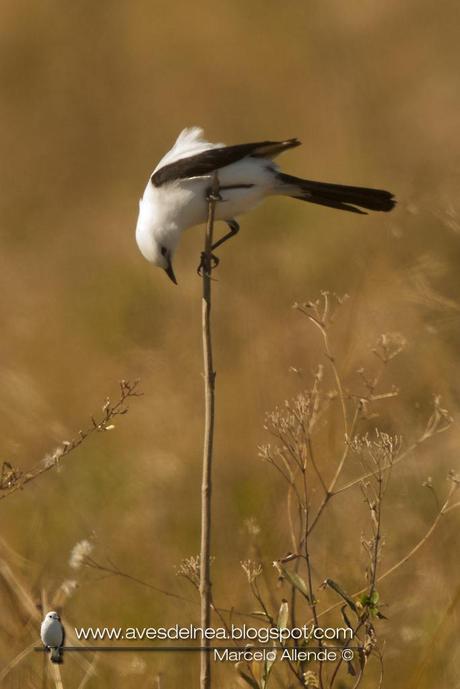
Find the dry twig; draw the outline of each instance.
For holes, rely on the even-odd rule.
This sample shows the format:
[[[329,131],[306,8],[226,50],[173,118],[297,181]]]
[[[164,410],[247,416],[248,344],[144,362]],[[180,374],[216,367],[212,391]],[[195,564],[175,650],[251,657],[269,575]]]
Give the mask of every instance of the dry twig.
[[[212,598],[210,565],[211,551],[211,514],[213,446],[214,430],[215,387],[215,372],[213,366],[211,319],[211,277],[213,230],[216,204],[219,199],[219,185],[217,173],[214,173],[212,186],[208,199],[208,219],[205,236],[202,278],[203,283],[202,302],[202,333],[204,368],[205,404],[205,417],[201,501],[200,587],[201,607],[201,627],[205,629],[210,627]],[[210,689],[211,683],[211,659],[209,649],[211,640],[204,638],[204,649],[201,653],[200,662],[200,683],[201,689]]]
[[[79,431],[78,435],[69,441],[63,441],[55,450],[48,454],[29,471],[24,472],[6,462],[3,465],[0,481],[0,500],[7,497],[38,477],[56,467],[72,452],[81,445],[94,433],[109,431],[114,428],[113,421],[115,417],[126,414],[128,410],[126,403],[128,399],[142,395],[137,389],[139,381],[130,382],[123,379],[120,383],[120,397],[114,404],[108,397],[102,409],[103,413],[100,418],[91,417],[91,424],[84,430]]]

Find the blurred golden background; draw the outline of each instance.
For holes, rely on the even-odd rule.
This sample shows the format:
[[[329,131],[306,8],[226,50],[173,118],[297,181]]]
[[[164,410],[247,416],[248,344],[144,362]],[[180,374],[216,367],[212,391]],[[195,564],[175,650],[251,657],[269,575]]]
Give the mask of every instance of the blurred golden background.
[[[221,250],[213,303],[217,389],[217,420],[214,510],[214,595],[220,606],[253,609],[239,562],[252,554],[246,524],[253,517],[260,526],[260,550],[270,578],[272,561],[287,551],[283,486],[257,456],[257,445],[265,442],[264,413],[305,387],[322,355],[319,339],[290,305],[314,297],[323,289],[351,296],[338,317],[334,345],[344,376],[357,381],[356,368],[374,365],[370,350],[382,332],[402,332],[408,343],[386,382],[400,387],[399,399],[385,406],[380,425],[413,440],[422,431],[435,392],[454,416],[458,407],[460,229],[458,191],[460,176],[458,3],[427,0],[377,2],[224,0],[220,2],[31,2],[5,0],[0,7],[1,57],[1,212],[0,291],[2,323],[0,385],[1,460],[26,470],[88,423],[109,394],[116,399],[118,380],[140,378],[143,395],[110,433],[96,435],[55,469],[0,503],[1,554],[38,604],[44,588],[50,599],[65,579],[78,579],[79,585],[62,610],[65,624],[153,626],[198,621],[198,607],[156,593],[130,580],[69,569],[69,553],[77,541],[92,538],[96,560],[113,562],[134,577],[195,600],[194,591],[175,576],[175,565],[199,550],[199,494],[202,442],[201,284],[195,272],[202,246],[202,230],[187,233],[175,261],[178,288],[142,258],[133,239],[139,200],[149,174],[183,127],[198,124],[210,140],[232,143],[299,136],[304,146],[279,158],[285,171],[312,179],[390,189],[399,201],[394,213],[358,216],[285,199],[272,200],[242,219],[242,232]],[[446,516],[432,540],[382,587],[388,621],[380,623],[379,634],[386,642],[384,687],[456,687],[459,652],[451,638],[458,622],[458,519],[456,511]],[[397,469],[384,524],[387,567],[411,549],[433,521],[437,505],[422,483],[429,475],[442,499],[447,471],[458,463],[458,434],[454,427]],[[154,687],[159,672],[163,688],[197,685],[197,656],[112,654],[101,659],[88,687]],[[318,558],[318,581],[328,575],[328,565],[360,550],[360,497],[349,492],[333,513],[350,531],[346,544],[337,536],[334,518],[324,526]],[[0,588],[0,669],[38,638],[38,631],[3,579]],[[43,657],[32,653],[7,674],[4,687],[42,687]],[[232,665],[215,666],[216,686],[241,687]],[[83,669],[70,658],[62,668],[64,687],[78,687]],[[345,583],[354,591],[363,585],[350,569]]]

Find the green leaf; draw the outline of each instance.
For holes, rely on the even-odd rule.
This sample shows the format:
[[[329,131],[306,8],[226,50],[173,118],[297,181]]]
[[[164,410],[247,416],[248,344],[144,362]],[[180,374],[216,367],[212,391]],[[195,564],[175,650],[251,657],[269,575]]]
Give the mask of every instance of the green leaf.
[[[360,598],[360,602],[363,607],[367,607],[371,615],[375,617],[386,619],[379,611],[378,605],[380,598],[379,594],[375,589],[370,596],[367,594],[363,594]]]
[[[376,606],[378,603],[380,598],[379,594],[375,589],[370,597],[370,603],[372,606]]]
[[[357,614],[357,610],[356,605],[353,600],[341,586],[331,579],[325,579],[325,583],[344,599],[351,609]]]
[[[293,572],[282,566],[279,566],[283,574],[289,581],[307,600],[311,605],[311,603],[306,583],[297,573]]]
[[[370,602],[369,596],[366,594],[362,594],[359,599],[360,604],[364,607],[368,606]]]

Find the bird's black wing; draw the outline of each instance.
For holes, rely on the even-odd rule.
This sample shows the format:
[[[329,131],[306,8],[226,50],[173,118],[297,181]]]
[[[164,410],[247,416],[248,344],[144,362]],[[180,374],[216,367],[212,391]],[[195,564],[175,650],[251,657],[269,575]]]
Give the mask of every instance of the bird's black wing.
[[[246,157],[264,158],[271,159],[285,150],[301,145],[297,138],[278,142],[268,141],[230,146],[210,149],[198,154],[183,158],[166,165],[155,172],[151,177],[151,182],[155,187],[159,187],[168,182],[180,179],[207,175],[214,171],[238,161]]]

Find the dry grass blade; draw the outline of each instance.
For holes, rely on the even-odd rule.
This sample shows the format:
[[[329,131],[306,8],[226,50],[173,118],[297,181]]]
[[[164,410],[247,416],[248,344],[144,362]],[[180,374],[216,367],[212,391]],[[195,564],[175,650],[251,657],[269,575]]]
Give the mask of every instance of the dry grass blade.
[[[7,664],[0,672],[0,683],[9,675],[11,671],[25,659],[34,649],[37,644],[36,640],[26,647],[16,656],[10,661]]]
[[[80,683],[76,689],[83,689],[91,678],[96,674],[96,666],[98,661],[98,657],[99,656],[95,655],[92,662],[87,669]]]

